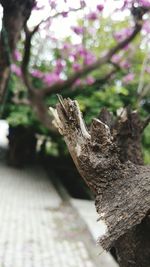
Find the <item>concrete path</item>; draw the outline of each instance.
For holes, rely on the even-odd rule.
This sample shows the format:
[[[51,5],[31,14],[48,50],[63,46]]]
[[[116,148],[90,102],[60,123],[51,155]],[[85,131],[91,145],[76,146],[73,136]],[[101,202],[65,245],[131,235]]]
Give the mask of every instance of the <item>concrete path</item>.
[[[108,261],[104,259],[103,255],[98,255],[102,251],[96,247],[96,243],[92,237],[85,223],[81,218],[75,208],[68,203],[62,201],[46,174],[38,167],[31,169],[17,170],[9,167],[2,163],[1,162],[0,169],[0,267],[85,267],[113,267],[113,265],[108,263]]]
[[[62,201],[62,200],[47,176],[44,171],[40,168],[17,170],[9,167],[4,163],[5,149],[7,145],[7,138],[8,124],[4,121],[0,121],[0,147],[3,147],[0,150],[0,267],[116,267],[116,265],[108,253],[103,252],[101,248],[96,246],[95,240],[102,231],[102,227],[96,222],[97,216],[94,207],[94,203],[90,201],[71,199],[68,201]]]

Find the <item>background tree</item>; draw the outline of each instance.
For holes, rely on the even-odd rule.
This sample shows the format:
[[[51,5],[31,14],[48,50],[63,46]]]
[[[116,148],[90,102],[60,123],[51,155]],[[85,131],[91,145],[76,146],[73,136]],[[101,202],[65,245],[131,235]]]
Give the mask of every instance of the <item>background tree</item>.
[[[56,132],[52,124],[52,119],[48,112],[48,106],[56,103],[55,94],[60,92],[67,96],[68,95],[76,97],[79,101],[82,110],[85,114],[88,122],[92,116],[97,114],[99,109],[103,105],[108,106],[112,111],[122,106],[131,104],[135,108],[144,107],[143,115],[146,116],[148,111],[149,77],[149,49],[148,45],[149,37],[149,3],[140,1],[119,1],[120,7],[114,11],[111,18],[105,15],[105,5],[99,4],[90,10],[84,1],[79,1],[77,6],[73,8],[66,3],[62,9],[55,1],[50,1],[46,7],[49,8],[48,16],[35,25],[30,21],[34,15],[44,13],[45,17],[45,10],[43,5],[39,2],[30,4],[28,2],[22,7],[27,8],[28,12],[24,12],[20,5],[16,3],[13,7],[16,12],[23,12],[23,17],[18,16],[22,22],[18,23],[12,13],[12,20],[14,25],[20,25],[20,34],[15,31],[18,38],[7,30],[3,38],[7,46],[3,44],[3,48],[7,49],[6,53],[0,53],[5,59],[10,58],[8,64],[4,64],[1,69],[8,65],[8,74],[12,73],[8,85],[7,82],[9,75],[1,75],[3,89],[1,91],[3,96],[1,100],[1,108],[3,111],[3,117],[7,117],[11,125],[15,126],[20,125],[32,128],[33,132],[48,133],[47,128],[52,132]],[[55,25],[55,21],[59,19],[68,20],[70,15],[79,13],[80,17],[76,22],[76,25],[71,26],[71,30],[74,35],[57,39],[53,30]],[[5,14],[10,17],[8,12],[4,11],[10,8],[6,1],[2,3],[4,12],[3,21],[5,21]],[[123,19],[116,21],[114,17],[123,13]],[[145,157],[147,162],[150,161],[145,147]],[[27,19],[33,10],[30,20],[27,23]],[[6,27],[2,26],[2,37]],[[8,26],[12,32],[13,27]],[[127,10],[131,12],[126,14]],[[27,14],[25,19],[24,14]],[[10,49],[13,43],[13,48]]]
[[[2,5],[3,9],[2,27],[1,31],[0,40],[0,52],[1,50],[0,57],[0,103],[2,103],[5,95],[5,92],[8,81],[10,74],[11,56],[12,58],[13,53],[15,50],[20,37],[21,32],[28,19],[35,4],[35,1],[33,0],[20,1],[20,0],[15,1],[11,1],[1,0],[0,3]]]

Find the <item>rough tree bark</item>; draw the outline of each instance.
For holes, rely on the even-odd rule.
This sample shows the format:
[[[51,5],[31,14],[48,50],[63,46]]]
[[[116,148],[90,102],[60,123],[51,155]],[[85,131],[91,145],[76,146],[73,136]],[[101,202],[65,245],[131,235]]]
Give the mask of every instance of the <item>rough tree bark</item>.
[[[60,98],[60,103],[57,105],[56,110],[51,109],[54,117],[54,123],[64,137],[66,143],[77,168],[83,178],[95,195],[95,199],[96,209],[99,215],[98,220],[103,220],[106,226],[106,234],[98,240],[105,250],[109,250],[113,247],[115,251],[120,267],[150,267],[150,172],[150,167],[142,165],[142,160],[140,144],[140,140],[142,132],[146,124],[141,121],[137,113],[129,110],[123,110],[116,120],[114,121],[110,113],[103,109],[98,119],[93,119],[89,131],[87,130],[78,106],[77,102],[69,99],[64,99]]]
[[[5,91],[9,77],[10,73],[10,67],[11,57],[14,50],[20,37],[20,33],[31,13],[31,11],[35,3],[35,0],[23,0],[25,1],[19,0],[14,1],[12,0],[0,0],[0,4],[2,5],[3,9],[3,14],[2,29],[0,37],[0,103],[2,103],[4,97]]]

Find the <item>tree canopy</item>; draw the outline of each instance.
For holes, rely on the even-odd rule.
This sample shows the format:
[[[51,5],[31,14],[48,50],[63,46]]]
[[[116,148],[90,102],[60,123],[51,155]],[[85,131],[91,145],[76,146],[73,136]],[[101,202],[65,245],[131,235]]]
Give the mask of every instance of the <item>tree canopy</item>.
[[[52,122],[52,118],[48,111],[48,106],[56,104],[56,93],[60,93],[65,96],[75,97],[78,101],[82,111],[88,124],[92,117],[97,115],[101,107],[106,106],[113,112],[121,107],[130,105],[134,109],[139,109],[143,117],[148,116],[149,110],[149,97],[150,91],[149,84],[150,62],[149,53],[150,19],[149,18],[150,4],[148,0],[142,0],[96,1],[92,4],[88,1],[78,1],[74,4],[70,1],[57,1],[47,0],[44,5],[41,1],[27,0],[23,2],[18,1],[0,1],[3,11],[2,25],[0,43],[1,52],[0,59],[0,70],[1,115],[9,120],[10,125],[22,125],[34,127],[37,132],[44,133],[55,132]],[[149,162],[148,149],[148,144],[149,132],[147,129],[144,136],[144,145],[145,161]]]

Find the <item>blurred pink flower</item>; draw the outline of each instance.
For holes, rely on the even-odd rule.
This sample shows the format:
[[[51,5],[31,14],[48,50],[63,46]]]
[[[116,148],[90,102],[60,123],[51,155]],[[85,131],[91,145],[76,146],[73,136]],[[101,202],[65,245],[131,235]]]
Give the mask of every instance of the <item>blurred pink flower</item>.
[[[84,45],[78,45],[76,49],[76,53],[78,53],[78,55],[83,57],[87,55],[87,50],[82,46]]]
[[[52,9],[55,9],[57,5],[55,1],[49,1],[50,5]]]
[[[55,73],[45,73],[43,79],[43,80],[47,85],[51,85],[55,83],[56,82],[62,81],[61,80],[58,74],[54,72]]]
[[[84,32],[84,28],[82,27],[77,26],[73,26],[72,29],[77,35],[83,34]]]
[[[103,12],[104,6],[102,4],[98,4],[100,5],[97,5],[97,10],[101,12],[102,10]]]
[[[96,58],[95,55],[94,55],[88,51],[85,57],[84,58],[84,63],[85,65],[89,65],[95,62]]]
[[[150,7],[150,0],[139,0],[139,4],[140,4],[145,7]]]
[[[63,50],[67,50],[71,48],[71,44],[69,43],[64,43],[63,46],[62,50],[63,48]]]
[[[133,31],[134,30],[130,28],[127,28],[123,29],[120,31],[114,34],[115,39],[119,42],[123,41],[123,40],[131,35]]]
[[[81,65],[77,63],[74,63],[72,66],[73,70],[75,71],[79,71],[81,69]]]
[[[69,54],[69,58],[74,61],[78,60],[79,56],[77,52],[75,51],[72,52],[72,50]]]
[[[124,60],[125,61],[120,62],[120,66],[125,69],[129,69],[131,66],[131,65],[128,61]]]
[[[84,45],[75,45],[72,50],[69,55],[73,58],[74,61],[78,60],[80,57],[84,58],[87,54],[87,50],[82,46]]]
[[[56,60],[56,64],[55,73],[59,75],[62,71],[65,65],[65,64],[61,59],[57,59],[59,60]]]
[[[82,83],[83,82],[79,79],[77,79],[76,82],[75,82],[73,87],[76,86],[80,86]]]
[[[39,70],[34,69],[34,70],[31,71],[32,76],[40,79],[41,78],[42,78],[44,74]]]
[[[21,54],[17,49],[13,52],[13,56],[14,60],[19,61],[21,61],[22,57],[21,58]]]
[[[131,73],[127,74],[127,75],[123,77],[123,81],[125,84],[129,84],[130,82],[134,80],[135,75],[132,73]]]
[[[92,20],[92,21],[97,20],[98,17],[96,12],[92,12],[87,15],[87,19]]]
[[[12,63],[11,68],[12,73],[16,74],[19,78],[20,77],[22,76],[21,68],[15,64],[13,64]]]
[[[61,13],[63,17],[67,17],[68,16],[68,12],[66,11],[64,11]]]
[[[96,80],[92,77],[90,76],[86,78],[86,82],[88,85],[92,85],[95,81]]]

